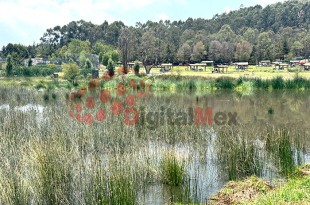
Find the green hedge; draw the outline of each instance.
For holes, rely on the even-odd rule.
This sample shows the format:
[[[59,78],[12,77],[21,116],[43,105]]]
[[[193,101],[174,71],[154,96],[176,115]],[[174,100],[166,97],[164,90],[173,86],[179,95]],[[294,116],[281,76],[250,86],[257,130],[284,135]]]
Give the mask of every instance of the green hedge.
[[[23,66],[13,68],[13,74],[16,76],[24,76],[28,77],[37,76],[47,76],[51,75],[56,72],[58,72],[60,71],[60,67],[57,66],[52,64],[48,64],[50,65],[38,65],[29,67]]]

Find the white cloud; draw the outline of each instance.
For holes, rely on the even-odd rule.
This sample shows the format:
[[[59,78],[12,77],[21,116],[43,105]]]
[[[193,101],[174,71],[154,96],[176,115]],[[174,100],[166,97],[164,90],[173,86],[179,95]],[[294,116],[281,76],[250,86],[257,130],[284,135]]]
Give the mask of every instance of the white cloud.
[[[126,23],[126,19],[118,19],[119,15],[127,11],[134,12],[138,9],[142,9],[147,6],[149,6],[159,1],[165,1],[163,0],[113,0],[115,1],[107,0],[47,0],[43,1],[39,0],[18,0],[6,1],[0,0],[0,30],[9,28],[10,32],[13,32],[20,37],[21,43],[27,44],[31,44],[34,40],[38,41],[47,28],[51,28],[57,25],[65,25],[71,21],[84,20],[99,24],[106,20],[110,22],[117,20],[124,20]],[[1,35],[0,44],[6,44],[9,38]],[[22,40],[29,38],[29,40],[25,42]]]

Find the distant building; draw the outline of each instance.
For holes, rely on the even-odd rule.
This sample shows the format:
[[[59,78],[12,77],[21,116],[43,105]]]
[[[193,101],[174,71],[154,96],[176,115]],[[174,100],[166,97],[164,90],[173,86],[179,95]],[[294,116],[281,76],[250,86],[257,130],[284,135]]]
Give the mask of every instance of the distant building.
[[[86,56],[91,62],[93,66],[93,67],[98,68],[99,68],[99,56],[94,54],[87,54]]]
[[[44,64],[42,65],[48,64],[51,62],[47,60],[42,58],[37,57],[35,58],[31,58],[32,62],[32,65],[38,65],[42,64],[40,65]],[[27,66],[28,66],[29,59],[25,59],[24,61],[24,65]]]
[[[267,67],[271,66],[271,61],[269,60],[263,60],[258,63],[260,64],[258,65]]]
[[[295,66],[300,65],[300,60],[291,60],[290,62],[290,66],[294,67]]]
[[[236,66],[236,70],[248,70],[249,63],[247,62],[237,62],[233,64]]]
[[[303,64],[303,67],[305,71],[310,71],[310,63],[307,63]]]

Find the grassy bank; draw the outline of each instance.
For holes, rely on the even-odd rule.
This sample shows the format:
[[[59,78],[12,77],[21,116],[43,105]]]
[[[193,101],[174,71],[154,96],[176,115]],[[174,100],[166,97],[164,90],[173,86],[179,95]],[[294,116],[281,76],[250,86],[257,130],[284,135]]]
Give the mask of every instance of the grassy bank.
[[[153,88],[156,90],[166,91],[164,90],[177,91],[185,90],[191,91],[195,90],[202,91],[211,91],[221,89],[227,89],[241,91],[249,91],[253,89],[262,89],[266,90],[277,89],[293,89],[306,90],[310,89],[310,80],[304,78],[298,77],[291,79],[286,80],[281,77],[277,77],[272,79],[248,78],[233,78],[223,77],[214,79],[214,78],[195,77],[185,76],[169,76],[159,76],[155,78]]]
[[[185,91],[201,91],[208,92],[218,90],[233,90],[241,92],[250,92],[255,89],[266,90],[281,90],[285,89],[306,90],[310,90],[310,80],[296,75],[291,79],[286,79],[280,76],[270,79],[243,77],[236,78],[230,77],[220,77],[216,78],[188,76],[174,75],[142,76],[144,77],[116,75],[113,79],[107,82],[107,81],[100,79],[100,87],[113,88],[119,81],[127,82],[128,86],[131,79],[142,80],[150,84],[153,90],[158,91],[166,91],[170,92]],[[70,89],[74,87],[78,88],[83,87],[87,87],[90,79],[88,78],[79,78],[74,86],[73,84],[61,78],[59,79],[54,79],[51,77],[15,77],[13,78],[4,78],[0,79],[0,85],[11,86],[16,86],[18,85],[28,87],[33,87],[39,89],[67,88]]]
[[[289,177],[286,181],[278,182],[272,184],[264,179],[260,179],[256,177],[251,177],[241,181],[232,181],[225,185],[225,187],[218,192],[218,194],[213,197],[209,204],[241,204],[262,205],[271,204],[269,205],[278,204],[310,204],[310,165],[303,165],[305,166],[296,168],[294,174]]]

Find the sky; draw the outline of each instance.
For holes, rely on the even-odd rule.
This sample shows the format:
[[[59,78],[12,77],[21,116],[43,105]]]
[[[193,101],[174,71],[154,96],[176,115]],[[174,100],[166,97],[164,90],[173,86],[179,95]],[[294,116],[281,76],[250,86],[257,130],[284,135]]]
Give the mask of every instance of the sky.
[[[246,6],[253,6],[257,4],[264,6],[284,0],[26,0],[0,0],[0,47],[9,43],[20,43],[26,45],[31,45],[34,43],[39,43],[42,36],[47,29],[58,25],[62,26],[72,21],[77,21],[82,19],[86,21],[90,21],[96,24],[101,24],[106,20],[110,23],[117,20],[123,21],[127,25],[134,26],[136,22],[144,23],[148,20],[154,21],[165,20],[185,20],[189,17],[211,19],[215,14],[219,14],[233,10],[239,9],[241,5]]]

